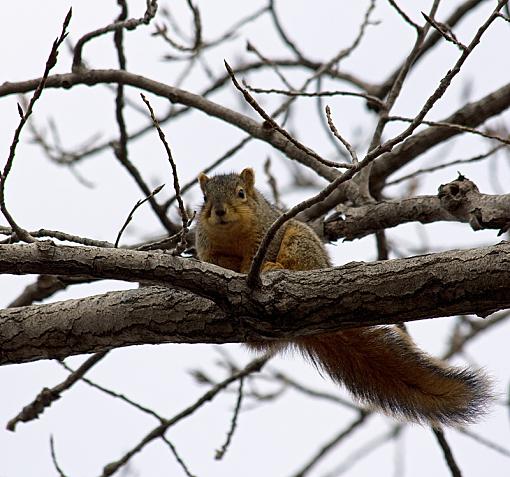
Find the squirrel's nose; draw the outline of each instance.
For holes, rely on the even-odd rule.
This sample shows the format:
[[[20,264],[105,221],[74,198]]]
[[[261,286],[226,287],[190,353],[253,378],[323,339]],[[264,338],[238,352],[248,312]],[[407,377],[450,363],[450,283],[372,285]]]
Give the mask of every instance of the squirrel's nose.
[[[215,211],[215,215],[216,215],[220,217],[224,216],[226,214],[226,210],[223,208],[216,208]]]

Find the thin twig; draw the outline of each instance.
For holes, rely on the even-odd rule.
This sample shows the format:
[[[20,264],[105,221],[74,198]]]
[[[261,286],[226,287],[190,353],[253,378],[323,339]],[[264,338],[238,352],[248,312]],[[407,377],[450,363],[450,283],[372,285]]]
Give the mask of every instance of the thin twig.
[[[110,248],[114,246],[112,243],[78,236],[59,231],[44,229],[41,229],[29,232],[32,237],[40,238],[43,237],[50,237],[59,240],[82,244],[83,245],[105,248]],[[10,235],[9,239],[0,240],[0,244],[14,243],[19,240],[12,228],[8,227],[0,226],[0,235]]]
[[[331,131],[329,127],[327,122],[327,118],[325,118],[323,113],[324,109],[324,100],[320,93],[322,89],[322,77],[318,77],[316,84],[315,93],[319,95],[316,96],[316,110],[318,117],[320,123],[326,134],[326,136],[331,143],[335,149],[336,153],[342,158],[347,160],[349,156],[343,145],[339,144],[337,139],[331,135]]]
[[[247,51],[254,53],[259,59],[261,61],[271,67],[276,74],[282,82],[288,89],[293,90],[292,85],[288,81],[280,70],[277,64],[273,61],[263,55],[258,50],[252,43],[248,41],[246,45]],[[243,84],[251,90],[244,81],[243,80]]]
[[[184,461],[180,456],[177,451],[177,450],[173,444],[165,435],[161,436],[162,440],[167,444],[179,465],[180,465],[187,477],[196,477],[195,475],[191,473]]]
[[[491,329],[492,327],[503,323],[510,318],[510,310],[503,310],[494,314],[488,319],[484,321],[478,321],[471,323],[471,329],[462,336],[457,338],[454,342],[451,343],[449,349],[440,357],[445,360],[462,351],[466,344],[484,332]]]
[[[477,434],[467,429],[463,428],[455,428],[455,430],[467,436],[481,444],[493,450],[506,457],[510,457],[510,450],[501,446],[501,445]]]
[[[386,126],[388,113],[392,108],[402,89],[403,84],[422,48],[423,43],[431,26],[427,23],[424,27],[419,29],[413,48],[396,74],[388,92],[384,108],[378,111],[379,118],[370,142],[369,151],[374,150],[381,146],[383,132]],[[374,200],[370,188],[370,181],[372,169],[372,164],[365,168],[356,179],[358,186],[358,202],[366,203]],[[432,5],[430,11],[430,16],[433,18],[438,8],[439,0],[435,0]]]
[[[446,20],[445,23],[449,25],[452,29],[456,25],[468,14],[475,8],[486,0],[466,0],[456,8]],[[417,56],[416,56],[414,64],[420,59],[424,57],[426,53],[432,49],[442,37],[438,31],[433,30],[423,44]],[[373,93],[382,98],[387,95],[397,76],[402,67],[401,64],[378,88],[372,89]]]
[[[197,6],[193,4],[191,0],[185,0],[193,14],[194,34],[194,41],[192,47],[192,51],[198,51],[202,44],[202,26],[200,12]]]
[[[498,17],[501,18],[507,22],[509,22],[510,24],[510,17],[503,15],[505,14],[499,13],[498,12]]]
[[[255,20],[270,9],[268,6],[264,6],[252,13],[244,17],[237,21],[221,35],[217,38],[209,41],[202,40],[200,46],[199,50],[192,55],[184,58],[181,57],[177,58],[171,55],[165,55],[164,59],[181,60],[192,60],[198,57],[198,52],[203,53],[205,50],[222,44],[226,41],[236,38],[238,30],[247,24]],[[156,36],[161,36],[173,47],[179,51],[186,52],[194,51],[192,49],[178,43],[168,36],[166,24],[165,26],[156,25],[156,31],[151,35]],[[176,30],[177,25],[167,9],[163,8],[162,11],[177,34],[182,37],[184,35]]]
[[[45,69],[42,77],[37,86],[25,112],[18,103],[18,112],[20,116],[20,121],[15,131],[11,145],[9,155],[5,166],[0,176],[0,209],[8,222],[20,239],[29,243],[35,242],[35,239],[25,230],[17,225],[13,218],[7,210],[5,202],[5,186],[8,175],[12,167],[18,142],[23,128],[32,112],[35,102],[39,99],[46,84],[50,70],[56,65],[58,54],[58,49],[65,39],[67,35],[66,31],[72,16],[72,8],[70,8],[64,20],[60,36],[54,40],[49,56],[46,62]]]
[[[280,372],[273,372],[271,377],[282,383],[293,388],[298,391],[312,398],[325,400],[357,411],[363,411],[360,407],[347,400],[343,399],[336,394],[329,393],[312,389],[287,376]]]
[[[143,199],[138,200],[131,210],[123,225],[119,231],[113,248],[117,248],[121,237],[124,231],[133,218],[134,213],[137,209],[139,207],[144,203],[149,200],[162,190],[164,183],[153,190],[148,196]]]
[[[396,425],[391,429],[372,439],[346,457],[342,463],[329,472],[323,475],[322,477],[338,477],[351,469],[355,463],[366,457],[369,454],[392,439],[395,439],[400,433],[402,429],[402,425]]]
[[[421,27],[410,18],[398,5],[394,0],[387,0],[390,4],[398,13],[404,20],[404,21],[410,25],[416,30],[417,34],[420,34],[421,30]]]
[[[227,434],[226,440],[220,449],[216,450],[215,457],[216,460],[221,460],[224,456],[229,447],[234,433],[237,425],[237,421],[238,417],[241,407],[242,399],[244,394],[243,391],[244,378],[242,376],[239,380],[239,384],[238,395],[235,408],[232,415],[231,424],[230,428]]]
[[[288,90],[284,90],[272,88],[268,89],[252,87],[243,80],[243,84],[249,91],[260,94],[278,94],[293,97],[322,97],[345,96],[359,97],[367,100],[368,103],[375,105],[379,108],[383,108],[386,104],[384,102],[375,96],[363,93],[339,90],[329,91],[321,91],[313,92],[297,91],[292,89]]]
[[[470,158],[464,159],[459,159],[449,162],[440,164],[427,168],[422,168],[415,171],[411,173],[398,178],[392,181],[387,182],[385,186],[395,185],[404,181],[414,178],[419,175],[425,173],[429,173],[434,172],[438,170],[456,165],[462,164],[466,164],[483,160],[490,157],[495,153],[503,148],[508,147],[504,144],[499,144],[499,145],[482,154]]]
[[[228,150],[206,168],[202,172],[206,174],[217,167],[229,158],[233,156],[240,150],[250,141],[254,138],[251,136],[246,136],[234,146]],[[186,192],[198,183],[198,172],[195,178],[190,181],[184,185],[181,189],[181,194]],[[163,207],[164,207],[166,211],[177,198],[175,194],[174,196],[170,198],[164,203]]]
[[[272,193],[273,199],[274,204],[279,208],[281,208],[280,194],[278,188],[276,180],[274,176],[271,172],[271,159],[269,155],[264,163],[264,171],[266,175],[268,183]]]
[[[331,117],[331,111],[328,105],[326,105],[325,110],[327,118],[328,125],[331,131],[340,141],[345,147],[348,151],[351,157],[352,163],[354,164],[358,163],[358,158],[356,153],[354,149],[347,140],[342,137],[335,126]]]
[[[445,40],[454,44],[462,51],[464,51],[468,48],[458,40],[449,26],[443,23],[437,21],[422,12],[422,14],[425,19],[432,27],[436,29]]]
[[[52,435],[50,435],[50,449],[52,461],[59,475],[59,477],[66,477],[66,475],[62,470],[58,463],[54,446],[54,440]]]
[[[496,140],[506,145],[510,145],[510,138],[491,134],[477,129],[457,124],[445,122],[437,122],[433,121],[423,120],[421,123],[433,127],[439,127],[450,128],[456,130],[481,136],[488,139]],[[411,123],[413,119],[405,117],[399,116],[389,116],[387,121],[399,121]]]
[[[462,474],[454,458],[453,454],[449,445],[446,439],[442,430],[434,428],[432,428],[433,433],[434,433],[439,444],[442,450],[447,464],[450,470],[452,477],[462,477]]]
[[[304,56],[302,53],[297,47],[293,41],[289,38],[283,29],[275,9],[274,0],[269,0],[269,8],[270,14],[277,31],[279,35],[282,40],[296,56],[300,60],[304,60]]]
[[[203,45],[202,34],[202,27],[200,13],[198,9],[190,0],[186,0],[186,2],[191,11],[193,16],[194,34],[193,44],[189,46],[182,45],[168,36],[166,24],[162,26],[156,24],[156,31],[152,36],[160,36],[172,47],[181,52],[192,52],[196,55]],[[188,60],[192,58],[184,58]]]
[[[179,254],[183,252],[187,247],[186,237],[188,232],[191,221],[188,215],[181,196],[180,188],[176,165],[172,155],[171,150],[164,134],[156,118],[153,110],[147,98],[140,92],[142,99],[149,109],[152,120],[166,151],[168,160],[171,166],[173,177],[173,183],[175,194],[179,207],[182,224],[182,231],[181,240],[176,249],[176,253]]]
[[[332,439],[321,447],[315,455],[297,472],[292,477],[305,477],[309,472],[323,457],[327,453],[342,442],[347,437],[355,431],[366,419],[370,415],[361,410],[358,416],[347,428],[343,429]]]
[[[235,76],[234,72],[228,63],[224,61],[225,66],[231,78],[234,85],[243,95],[247,103],[263,118],[268,129],[273,129],[277,131],[281,134],[299,149],[312,157],[322,164],[331,167],[348,168],[352,167],[351,164],[343,163],[338,163],[324,159],[318,154],[316,152],[305,146],[298,141],[289,133],[285,129],[278,125],[274,119],[266,113],[263,109],[248,91],[240,85]]]
[[[62,382],[52,388],[44,388],[37,396],[32,403],[24,407],[20,413],[8,422],[6,428],[11,431],[15,431],[15,428],[18,422],[28,422],[39,417],[44,411],[48,407],[55,401],[60,398],[62,393],[71,387],[75,383],[82,378],[84,374],[104,357],[109,351],[102,351],[94,354],[85,361],[77,370],[72,373]]]
[[[475,34],[467,48],[461,55],[455,64],[446,74],[441,80],[434,92],[429,97],[419,112],[412,121],[406,130],[393,138],[378,146],[370,150],[365,159],[377,157],[385,152],[389,152],[395,145],[401,142],[412,134],[415,129],[422,123],[424,118],[434,105],[443,95],[449,86],[454,77],[458,74],[462,66],[472,51],[479,43],[482,36],[496,18],[499,10],[506,4],[507,0],[498,0],[497,5],[485,22],[480,27]],[[391,104],[397,97],[390,92],[388,96],[387,104]],[[397,78],[396,82],[400,81]]]
[[[137,247],[136,250],[144,251],[153,250],[166,250],[171,248],[175,248],[177,244],[181,239],[182,231],[180,231],[175,234],[169,237],[165,237],[162,239],[147,243],[145,243]],[[190,234],[188,232],[188,237]],[[190,241],[193,242],[193,240]]]
[[[156,418],[158,421],[163,422],[164,418],[162,417],[154,411],[134,401],[123,394],[118,393],[98,384],[83,376],[79,377],[83,382],[96,389],[110,396],[120,400],[137,409]],[[77,370],[75,371],[64,362],[60,360],[59,364],[73,375],[79,371]],[[95,356],[93,354],[92,358]]]
[[[106,33],[118,31],[120,28],[129,30],[133,30],[142,24],[148,25],[155,15],[158,7],[157,0],[147,0],[146,10],[143,17],[136,19],[132,18],[132,19],[117,21],[107,26],[88,33],[81,37],[77,42],[75,46],[72,66],[72,70],[75,71],[85,68],[82,61],[82,50],[85,43],[93,39]]]
[[[252,361],[244,368],[238,372],[233,374],[221,382],[214,386],[191,405],[170,419],[166,420],[147,434],[139,443],[118,460],[110,463],[104,467],[101,477],[106,477],[115,473],[119,468],[127,463],[131,458],[145,447],[149,443],[155,439],[164,435],[169,428],[184,418],[190,415],[207,402],[212,400],[216,395],[231,383],[236,381],[242,377],[246,376],[261,369],[271,357],[270,355],[265,355]]]

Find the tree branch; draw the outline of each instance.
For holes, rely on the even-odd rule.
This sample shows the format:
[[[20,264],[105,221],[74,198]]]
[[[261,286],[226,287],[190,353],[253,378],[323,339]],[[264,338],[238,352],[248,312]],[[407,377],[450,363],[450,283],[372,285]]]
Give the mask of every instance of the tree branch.
[[[371,179],[372,187],[382,187],[386,178],[434,146],[461,133],[461,130],[447,127],[431,127],[412,136],[389,152],[382,154],[373,166]],[[455,124],[473,128],[482,124],[488,119],[505,111],[510,105],[510,83],[475,102],[469,103],[464,106],[448,117],[437,122]]]
[[[475,313],[482,316],[510,306],[510,243],[503,242],[490,247],[440,253],[410,258],[369,263],[352,263],[342,267],[306,272],[277,271],[262,275],[261,289],[253,291],[247,287],[245,276],[208,264],[163,254],[111,249],[47,246],[41,251],[41,244],[0,246],[0,273],[44,273],[89,274],[97,277],[130,280],[144,279],[180,288],[149,287],[48,304],[0,310],[0,365],[48,358],[62,358],[75,354],[95,352],[110,348],[136,344],[174,342],[197,343],[221,343],[268,339],[283,339],[353,327],[409,321],[444,316]]]
[[[327,219],[324,224],[324,238],[333,241],[342,238],[349,240],[360,238],[384,229],[410,222],[418,222],[425,224],[440,221],[456,221],[469,223],[473,230],[492,229],[500,230],[498,236],[510,227],[510,194],[500,195],[481,194],[472,181],[461,176],[457,179],[445,185],[440,186],[438,196],[421,196],[405,199],[383,201],[373,204],[368,204],[357,207],[339,206],[336,213]]]
[[[59,88],[68,89],[77,85],[86,85],[90,86],[107,83],[120,83],[142,89],[168,99],[173,103],[186,105],[202,111],[209,115],[223,120],[230,124],[243,130],[255,138],[263,140],[282,152],[289,157],[309,167],[323,177],[331,181],[338,176],[338,172],[317,162],[305,152],[299,149],[281,134],[272,130],[268,130],[264,125],[244,115],[206,99],[202,96],[152,80],[148,78],[121,70],[88,70],[75,73],[48,76],[45,88]],[[11,94],[27,92],[36,88],[40,80],[36,79],[15,83],[6,82],[0,85],[0,97]]]

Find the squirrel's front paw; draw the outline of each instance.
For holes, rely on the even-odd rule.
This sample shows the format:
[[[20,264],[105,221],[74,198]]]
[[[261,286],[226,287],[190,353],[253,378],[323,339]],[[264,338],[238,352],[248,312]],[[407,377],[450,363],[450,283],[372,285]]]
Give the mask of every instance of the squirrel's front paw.
[[[262,268],[262,272],[274,270],[284,269],[284,266],[278,262],[265,262]]]

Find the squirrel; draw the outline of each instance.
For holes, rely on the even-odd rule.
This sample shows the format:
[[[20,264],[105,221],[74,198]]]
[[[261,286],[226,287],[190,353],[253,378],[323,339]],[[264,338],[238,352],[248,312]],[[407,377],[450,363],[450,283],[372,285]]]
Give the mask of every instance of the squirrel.
[[[421,351],[414,343],[406,331],[399,326],[371,326],[297,338],[291,341],[264,341],[246,344],[255,350],[276,352],[291,347],[296,348],[320,370],[325,372],[336,382],[343,385],[359,400],[395,417],[433,425],[460,425],[473,422],[486,411],[487,404],[492,398],[489,378],[478,370],[454,367]],[[202,172],[198,178],[204,197],[204,203],[198,215],[196,230],[196,250],[199,259],[241,273],[247,273],[254,255],[267,230],[282,212],[267,201],[254,186],[255,178],[253,169],[247,167],[239,174],[234,173],[208,177]],[[269,246],[262,271],[281,269],[296,270],[312,270],[331,266],[327,253],[321,240],[309,226],[292,218],[281,227]]]

